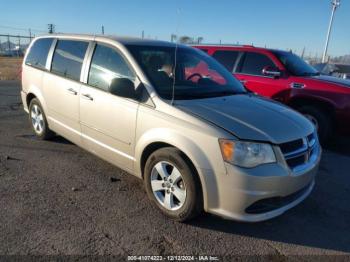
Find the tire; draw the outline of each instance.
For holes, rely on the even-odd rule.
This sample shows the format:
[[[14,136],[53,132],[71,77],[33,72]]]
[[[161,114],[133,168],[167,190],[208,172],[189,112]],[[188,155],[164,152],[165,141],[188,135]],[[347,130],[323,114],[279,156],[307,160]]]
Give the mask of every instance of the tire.
[[[312,106],[303,106],[297,109],[300,112],[307,118],[315,125],[317,129],[318,135],[320,141],[323,145],[327,144],[330,140],[332,134],[333,128],[331,118],[329,114],[328,114],[323,110],[319,108]]]
[[[53,132],[49,129],[46,117],[43,109],[38,99],[37,98],[33,98],[30,103],[29,108],[29,119],[32,129],[37,137],[42,140],[47,140],[53,137],[54,136],[54,132]]]
[[[181,151],[172,147],[168,147],[164,148],[161,148],[150,155],[146,162],[144,173],[144,181],[147,194],[153,204],[161,210],[163,214],[177,221],[183,222],[192,219],[201,213],[203,206],[202,196],[200,184],[197,174],[192,165],[186,158]]]

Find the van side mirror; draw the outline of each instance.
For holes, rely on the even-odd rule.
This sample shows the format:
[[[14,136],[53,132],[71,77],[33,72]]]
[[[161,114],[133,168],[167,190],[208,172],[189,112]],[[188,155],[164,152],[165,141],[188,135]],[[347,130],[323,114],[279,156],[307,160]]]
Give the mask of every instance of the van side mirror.
[[[137,92],[136,92],[134,83],[129,79],[127,78],[116,78],[112,79],[109,89],[110,93],[114,95],[126,98],[137,99]]]
[[[278,68],[269,66],[267,66],[263,68],[262,73],[265,76],[276,78],[279,78],[281,76],[281,72]]]

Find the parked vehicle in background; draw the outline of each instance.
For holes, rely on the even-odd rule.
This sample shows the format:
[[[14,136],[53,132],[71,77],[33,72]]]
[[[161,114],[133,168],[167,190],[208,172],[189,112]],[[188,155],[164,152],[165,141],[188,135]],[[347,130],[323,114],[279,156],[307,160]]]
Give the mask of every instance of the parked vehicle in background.
[[[318,130],[320,141],[327,142],[330,138],[333,132],[336,131],[346,134],[350,134],[350,81],[334,77],[322,75],[315,69],[299,57],[291,52],[246,46],[201,45],[196,47],[206,52],[211,56],[215,58],[224,66],[251,91],[263,96],[274,99],[287,105],[302,113],[315,124]]]
[[[315,128],[306,118],[284,106],[247,92],[238,80],[214,59],[194,48],[165,42],[127,38],[69,35],[52,35],[35,39],[24,61],[23,66],[21,98],[34,132],[39,138],[49,139],[55,132],[111,163],[142,179],[149,197],[162,212],[172,218],[183,221],[198,215],[202,210],[232,219],[251,222],[265,220],[281,214],[306,198],[312,190],[321,155],[321,150]],[[210,69],[202,76],[204,68]]]
[[[321,73],[321,74],[326,75],[334,76],[339,78],[348,79],[350,78],[350,65],[344,64],[339,64],[323,63],[319,63],[321,64],[316,64],[312,65],[315,69]]]

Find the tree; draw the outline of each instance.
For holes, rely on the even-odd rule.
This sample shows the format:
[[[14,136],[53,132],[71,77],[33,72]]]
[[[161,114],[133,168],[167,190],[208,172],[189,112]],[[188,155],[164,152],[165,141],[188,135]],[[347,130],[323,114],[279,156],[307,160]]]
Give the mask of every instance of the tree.
[[[197,44],[201,44],[204,38],[202,37],[198,37],[197,40]]]
[[[188,36],[182,36],[179,38],[179,42],[185,44],[189,44],[193,43],[193,38]]]

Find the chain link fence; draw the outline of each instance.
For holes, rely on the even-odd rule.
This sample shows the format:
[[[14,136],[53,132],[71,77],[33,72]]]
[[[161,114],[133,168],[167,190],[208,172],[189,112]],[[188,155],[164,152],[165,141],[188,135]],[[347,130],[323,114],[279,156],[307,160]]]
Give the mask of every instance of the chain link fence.
[[[0,34],[0,56],[11,57],[22,57],[25,53],[25,52],[28,47],[34,36],[28,35],[18,35],[4,34]]]

